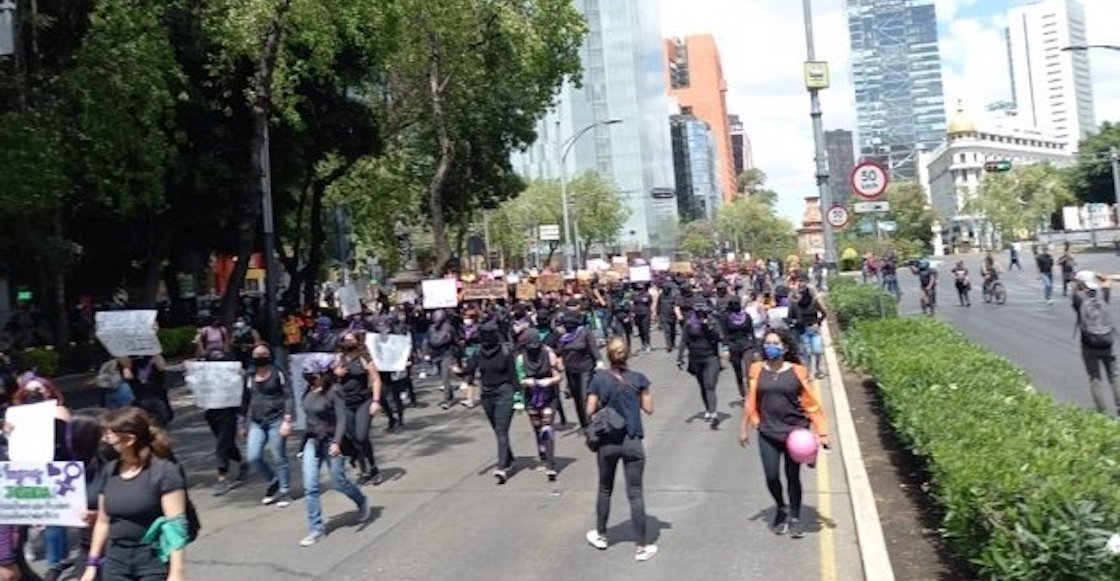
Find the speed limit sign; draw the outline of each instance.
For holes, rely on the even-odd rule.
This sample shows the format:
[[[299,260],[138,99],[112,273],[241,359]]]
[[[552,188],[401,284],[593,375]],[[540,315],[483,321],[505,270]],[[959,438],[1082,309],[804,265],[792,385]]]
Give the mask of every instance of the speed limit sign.
[[[847,208],[841,205],[833,205],[828,211],[826,217],[828,224],[835,228],[842,228],[847,225],[850,219],[850,216]]]
[[[889,180],[886,170],[880,165],[874,162],[866,161],[857,165],[851,173],[850,180],[853,191],[862,198],[870,200],[878,199],[886,190]]]

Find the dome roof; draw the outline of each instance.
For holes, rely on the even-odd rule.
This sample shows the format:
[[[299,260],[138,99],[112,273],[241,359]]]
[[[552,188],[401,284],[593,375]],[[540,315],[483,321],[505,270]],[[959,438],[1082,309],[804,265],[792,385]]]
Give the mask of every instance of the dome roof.
[[[970,116],[967,115],[964,110],[963,102],[958,101],[957,111],[951,119],[948,125],[948,129],[947,133],[951,136],[972,133],[978,131]]]

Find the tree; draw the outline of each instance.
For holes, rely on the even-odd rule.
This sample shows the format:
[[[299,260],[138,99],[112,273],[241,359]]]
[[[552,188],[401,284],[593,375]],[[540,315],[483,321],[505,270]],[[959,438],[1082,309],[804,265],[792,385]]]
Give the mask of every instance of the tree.
[[[748,252],[755,256],[787,256],[796,250],[796,233],[792,223],[777,215],[776,211],[765,197],[751,196],[737,199],[721,208],[716,221],[716,228],[721,238],[730,242],[737,251]]]
[[[885,219],[896,223],[896,229],[890,237],[895,240],[912,241],[920,244],[921,248],[928,252],[932,245],[933,234],[932,227],[937,218],[936,214],[928,203],[925,191],[921,185],[915,182],[897,182],[890,185],[886,193],[886,199],[890,204],[890,210]]]
[[[742,194],[752,195],[756,193],[764,187],[767,180],[767,177],[764,171],[758,168],[750,168],[745,170],[737,176],[737,191]]]
[[[1116,194],[1113,183],[1111,164],[1106,160],[1099,159],[1100,154],[1109,152],[1113,148],[1120,148],[1120,123],[1104,122],[1097,133],[1091,135],[1082,140],[1079,147],[1078,164],[1072,171],[1071,186],[1078,200],[1084,203],[1104,203],[1111,204],[1116,202]]]
[[[710,257],[715,253],[717,246],[716,238],[712,234],[711,224],[704,220],[695,220],[681,225],[679,247],[684,251],[690,253],[695,257],[702,258]]]
[[[580,242],[583,248],[589,248],[595,244],[609,245],[615,241],[620,230],[630,215],[630,210],[624,203],[617,187],[612,181],[604,180],[597,172],[588,171],[571,181],[568,186],[569,199],[573,209],[572,217],[578,225],[579,234],[582,238]]]
[[[1056,167],[1044,163],[1016,167],[1005,173],[989,173],[984,176],[976,196],[966,203],[966,211],[984,216],[1001,233],[1008,236],[1015,235],[1020,231],[1033,232],[1064,204],[1073,201],[1074,196],[1067,173]]]

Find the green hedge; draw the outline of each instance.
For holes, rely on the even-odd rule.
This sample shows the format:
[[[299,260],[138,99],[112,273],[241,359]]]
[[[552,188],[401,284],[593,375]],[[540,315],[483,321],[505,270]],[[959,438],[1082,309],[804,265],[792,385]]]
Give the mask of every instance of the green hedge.
[[[59,352],[50,347],[24,349],[20,356],[23,364],[30,369],[35,369],[40,376],[49,377],[53,377],[59,372],[60,366],[60,357]]]
[[[935,319],[909,318],[862,322],[844,334],[841,348],[850,365],[871,374],[879,384],[889,420],[909,447],[927,461],[936,497],[945,509],[944,532],[955,547],[975,565],[983,578],[1002,581],[1120,581],[1120,557],[1105,550],[1110,536],[1120,531],[1120,423],[1097,413],[1057,404],[1051,397],[1034,392],[1024,372]],[[1079,373],[1069,380],[1087,382]]]
[[[897,302],[892,295],[882,290],[878,285],[864,284],[851,277],[838,277],[831,280],[826,302],[831,312],[835,314],[838,323],[842,329],[846,329],[859,320],[885,317],[892,318],[897,316]]]
[[[195,355],[196,349],[194,342],[198,332],[196,328],[192,326],[185,326],[181,327],[174,327],[163,329],[159,329],[158,335],[165,358],[175,358],[190,357]]]

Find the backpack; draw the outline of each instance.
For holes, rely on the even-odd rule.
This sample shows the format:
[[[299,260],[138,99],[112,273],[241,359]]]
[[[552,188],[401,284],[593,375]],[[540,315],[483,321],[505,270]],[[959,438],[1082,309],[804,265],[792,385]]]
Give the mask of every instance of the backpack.
[[[1110,316],[1098,294],[1094,293],[1085,297],[1080,303],[1078,311],[1078,328],[1080,329],[1082,344],[1087,347],[1095,349],[1108,349],[1112,348],[1114,329]]]
[[[589,418],[587,426],[584,430],[586,444],[592,452],[596,452],[604,443],[617,441],[626,435],[627,422],[625,417],[614,407],[610,403],[610,399],[602,400],[603,406]],[[620,376],[613,376],[625,387],[631,387],[629,383],[624,382]]]

